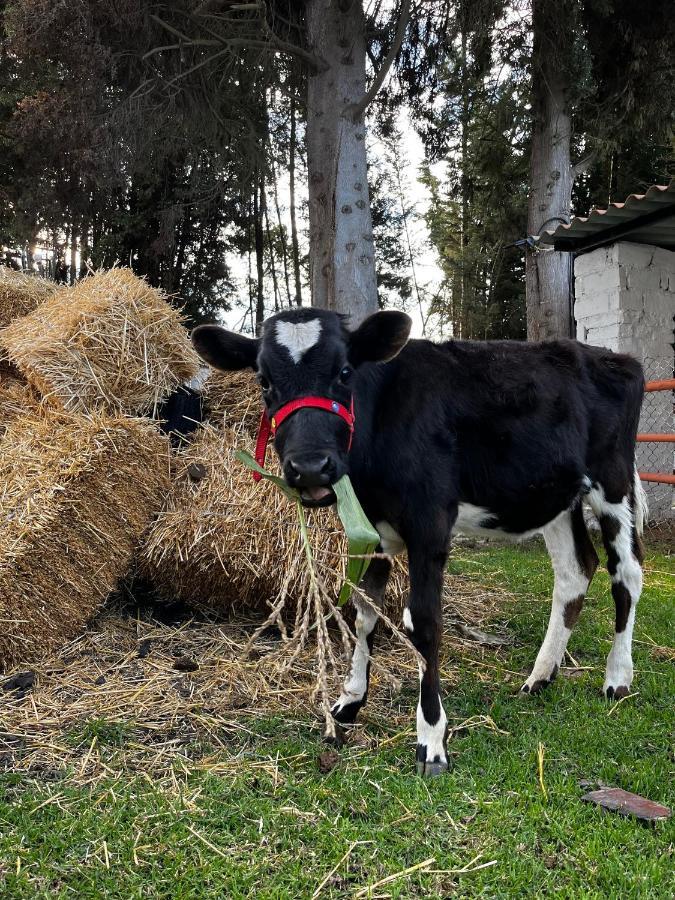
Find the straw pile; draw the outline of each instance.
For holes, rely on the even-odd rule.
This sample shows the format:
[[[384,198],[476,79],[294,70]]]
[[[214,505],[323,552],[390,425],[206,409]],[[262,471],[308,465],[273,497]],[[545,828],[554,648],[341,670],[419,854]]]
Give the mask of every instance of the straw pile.
[[[49,652],[74,637],[124,576],[136,547],[153,514],[160,508],[168,486],[168,444],[151,423],[121,418],[113,419],[99,414],[89,417],[69,414],[34,404],[11,424],[0,441],[0,665],[1,670],[19,658],[23,662]]]
[[[35,401],[33,393],[22,376],[12,364],[0,358],[0,439],[11,422],[20,415],[25,407]]]
[[[53,296],[59,289],[55,283],[38,277],[15,271],[4,266],[0,266],[0,328],[4,328],[14,320],[31,312],[43,302]]]
[[[36,401],[29,387],[19,381],[11,379],[0,379],[0,439],[11,425],[23,412],[27,405]]]
[[[203,403],[210,423],[215,426],[236,429],[250,435],[256,435],[259,423],[262,405],[259,386],[253,373],[249,370],[230,372],[211,371],[202,392]]]
[[[163,624],[154,619],[148,610],[134,606],[133,617],[113,605],[73,642],[36,666],[37,685],[30,691],[7,691],[7,680],[0,682],[0,768],[44,777],[44,772],[59,771],[70,781],[87,786],[136,773],[151,778],[154,788],[184,793],[185,783],[176,773],[208,772],[225,777],[248,766],[253,771],[276,766],[266,752],[240,752],[249,721],[259,718],[262,710],[289,719],[305,718],[311,705],[317,662],[310,646],[295,660],[292,678],[278,676],[278,639],[273,633],[260,637],[254,656],[243,657],[253,626],[249,619],[236,619],[225,626],[211,622]],[[372,669],[367,714],[350,736],[347,760],[352,767],[361,756],[366,764],[372,763],[372,745],[380,739],[406,746],[410,741],[410,692],[400,693],[376,663],[384,664],[397,681],[417,682],[417,665],[409,652],[398,643],[379,642]],[[455,683],[457,660],[473,671],[477,683],[494,681],[494,665],[501,648],[460,638],[447,611],[441,668],[444,685]],[[478,576],[454,577],[451,588],[464,621],[482,627],[511,608],[516,599],[480,582]],[[103,719],[126,736],[122,748],[112,751],[85,731],[86,723]],[[451,728],[492,727],[487,717],[464,720],[448,711]],[[342,664],[340,675],[331,682],[331,697],[336,697],[347,666]],[[177,660],[193,660],[195,671],[179,671]],[[520,684],[527,673],[507,673],[505,678]],[[371,722],[386,721],[386,728],[372,728]]]
[[[150,415],[174,389],[197,374],[199,361],[191,346],[180,315],[167,301],[164,295],[124,268],[93,274],[41,304],[31,313],[15,321],[0,333],[0,345],[29,381],[47,400],[68,410],[88,413],[102,410],[114,415]]]
[[[295,506],[276,488],[266,483],[256,484],[247,468],[234,459],[234,450],[250,445],[250,438],[236,430],[204,428],[191,446],[181,453],[176,463],[173,490],[163,510],[152,525],[142,552],[142,569],[165,599],[181,599],[199,609],[223,614],[245,611],[268,612],[272,604],[283,594],[288,598],[287,607],[294,609],[309,590],[309,571]],[[333,510],[307,511],[307,522],[315,563],[335,597],[344,577],[347,546],[341,524]]]

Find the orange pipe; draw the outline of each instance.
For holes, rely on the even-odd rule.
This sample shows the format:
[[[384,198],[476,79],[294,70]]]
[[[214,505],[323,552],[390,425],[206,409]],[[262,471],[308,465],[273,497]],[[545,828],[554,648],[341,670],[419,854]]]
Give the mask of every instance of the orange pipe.
[[[638,434],[636,438],[637,442],[675,442],[675,434],[661,433],[646,433],[644,434]]]
[[[666,390],[675,390],[675,379],[666,379],[664,380],[655,380],[646,382],[644,390],[646,392],[650,392]]]
[[[640,472],[639,475],[641,480],[647,482],[675,485],[675,475],[671,474],[649,473]]]

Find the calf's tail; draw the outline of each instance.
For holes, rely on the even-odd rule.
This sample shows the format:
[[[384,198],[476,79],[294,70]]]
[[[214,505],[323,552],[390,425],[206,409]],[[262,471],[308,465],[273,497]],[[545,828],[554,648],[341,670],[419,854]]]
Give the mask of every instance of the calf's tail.
[[[635,527],[638,535],[641,536],[648,518],[648,504],[647,497],[636,466],[634,472],[633,495],[633,500]]]

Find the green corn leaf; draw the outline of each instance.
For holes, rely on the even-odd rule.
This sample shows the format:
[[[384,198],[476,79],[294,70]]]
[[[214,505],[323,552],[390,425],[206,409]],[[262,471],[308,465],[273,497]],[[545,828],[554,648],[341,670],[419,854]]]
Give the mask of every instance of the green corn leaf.
[[[274,484],[290,499],[300,501],[300,494],[294,489],[288,486],[283,478],[274,475],[259,465],[252,455],[244,450],[237,450],[235,453],[235,458],[251,469],[258,473],[264,478],[270,481]]]
[[[349,477],[345,475],[332,486],[337,498],[337,511],[348,539],[348,561],[346,582],[341,587],[337,604],[342,607],[352,595],[352,585],[358,585],[367,571],[370,561],[370,556],[375,550],[379,542],[379,535],[366,516],[355,494]],[[236,459],[274,484],[290,499],[296,502],[302,535],[309,564],[313,566],[313,558],[305,521],[300,495],[295,489],[289,487],[281,477],[272,474],[258,464],[251,454],[243,450],[238,450],[234,453]]]
[[[340,591],[338,605],[343,606],[352,594],[352,585],[358,585],[365,574],[370,563],[369,557],[375,550],[379,542],[379,535],[366,516],[356,496],[349,476],[345,475],[332,486],[337,498],[337,511],[348,539],[348,558],[347,578]]]

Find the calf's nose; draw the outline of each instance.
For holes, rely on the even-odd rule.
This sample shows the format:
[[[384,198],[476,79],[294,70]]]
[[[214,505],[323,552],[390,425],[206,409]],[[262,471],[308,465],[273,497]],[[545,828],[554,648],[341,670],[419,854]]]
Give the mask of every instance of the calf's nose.
[[[287,460],[286,465],[288,480],[295,486],[312,486],[330,483],[333,467],[330,458],[326,455],[313,457],[292,457]]]

